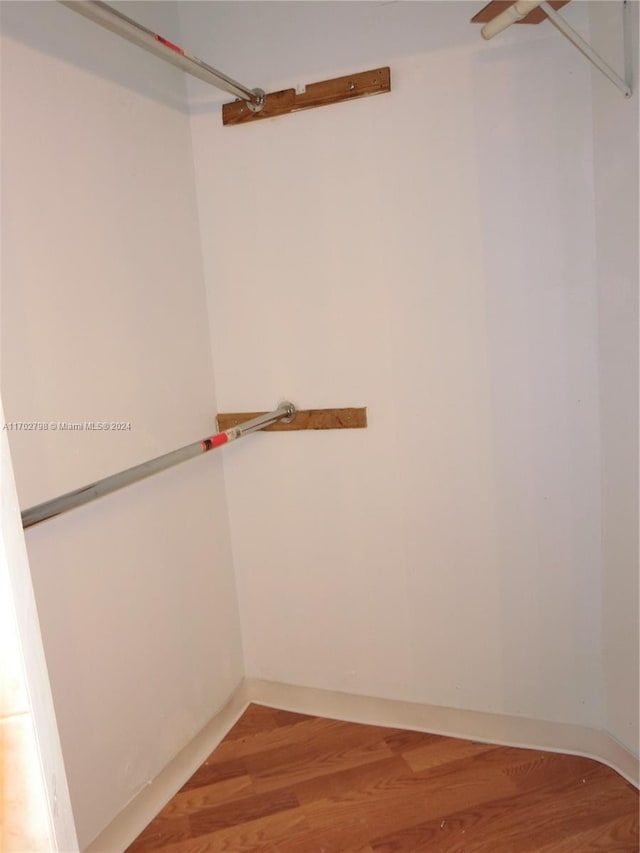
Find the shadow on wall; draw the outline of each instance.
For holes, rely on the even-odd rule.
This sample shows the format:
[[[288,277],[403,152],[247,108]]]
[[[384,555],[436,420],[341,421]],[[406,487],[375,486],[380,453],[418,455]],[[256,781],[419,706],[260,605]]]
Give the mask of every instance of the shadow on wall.
[[[601,726],[601,673],[600,556],[600,460],[598,430],[595,255],[590,108],[590,64],[575,52],[564,57],[566,45],[551,38],[545,47],[546,65],[537,46],[497,43],[491,53],[477,57],[474,80],[477,192],[489,214],[481,220],[483,263],[478,279],[485,292],[492,411],[501,413],[493,425],[493,470],[497,516],[503,520],[497,555],[502,636],[539,637],[537,643],[504,643],[501,649],[504,706],[512,715],[525,713],[522,672],[526,672],[530,694],[549,697],[536,711],[541,718],[552,709],[553,720]],[[521,93],[527,89],[526,109],[521,108]],[[624,100],[612,87],[610,97]],[[536,89],[527,83],[536,78]]]

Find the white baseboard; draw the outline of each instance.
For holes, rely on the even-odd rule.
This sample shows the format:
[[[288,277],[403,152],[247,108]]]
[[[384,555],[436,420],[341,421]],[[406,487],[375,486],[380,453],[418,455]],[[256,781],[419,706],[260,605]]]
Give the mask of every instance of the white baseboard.
[[[606,732],[582,726],[484,712],[456,709],[432,705],[368,697],[247,678],[244,683],[253,702],[292,711],[356,722],[409,729],[509,746],[539,749],[552,752],[572,754],[594,759],[612,768],[635,786],[639,788],[640,774],[639,759]]]
[[[137,794],[114,819],[85,849],[84,853],[122,853],[145,828],[158,813],[200,766],[226,735],[246,709],[251,700],[247,695],[246,682],[242,681],[226,704],[183,750],[179,752],[152,781]]]
[[[638,788],[640,767],[638,758],[605,732],[587,727],[511,716],[369,697],[247,678],[240,685],[225,706],[193,740],[115,818],[86,849],[84,853],[122,853],[203,762],[229,731],[251,702],[285,710],[353,722],[408,729],[505,745],[578,755],[596,760],[610,767]]]

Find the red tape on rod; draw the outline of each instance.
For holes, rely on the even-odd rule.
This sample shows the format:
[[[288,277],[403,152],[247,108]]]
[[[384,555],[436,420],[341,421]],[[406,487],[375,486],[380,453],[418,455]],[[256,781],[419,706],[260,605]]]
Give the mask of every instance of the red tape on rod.
[[[180,47],[159,35],[155,34],[153,38],[165,46],[171,49],[180,54],[184,55],[184,50]]]

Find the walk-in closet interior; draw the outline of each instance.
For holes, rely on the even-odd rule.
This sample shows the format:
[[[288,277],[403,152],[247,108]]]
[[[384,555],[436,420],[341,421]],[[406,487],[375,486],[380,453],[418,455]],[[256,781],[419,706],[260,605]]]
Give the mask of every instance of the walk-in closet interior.
[[[482,34],[481,2],[314,2],[245,1],[115,2],[109,6],[148,31],[155,53],[63,2],[1,2],[3,537],[52,837],[61,851],[124,849],[253,701],[296,711],[592,756],[638,784],[638,2],[573,0],[554,11],[614,75],[608,74],[534,3],[542,22]],[[63,512],[48,502],[190,445],[195,457]],[[187,66],[194,59],[243,87],[230,95]],[[239,442],[239,417],[276,413]],[[20,513],[43,504],[50,510],[23,528]]]

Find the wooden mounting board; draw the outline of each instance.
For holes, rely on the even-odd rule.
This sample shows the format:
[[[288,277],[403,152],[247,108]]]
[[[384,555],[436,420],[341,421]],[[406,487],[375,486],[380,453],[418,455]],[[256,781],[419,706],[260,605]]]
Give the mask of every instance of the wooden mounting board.
[[[339,409],[323,409],[299,410],[291,423],[278,422],[264,429],[263,431],[281,431],[304,430],[359,428],[367,428],[367,408],[341,408]],[[217,415],[218,431],[225,431],[246,421],[264,414],[266,412],[247,412],[243,413],[222,413]]]
[[[246,100],[239,100],[224,104],[222,110],[223,125],[235,125],[278,116],[297,111],[336,103],[369,95],[381,94],[390,91],[390,67],[385,67],[307,85],[303,93],[298,94],[295,89],[288,89],[266,95],[266,103],[260,112],[254,113],[248,108]]]
[[[499,14],[514,3],[514,0],[492,0],[475,15],[470,21],[474,23],[486,23],[492,20]],[[538,24],[547,19],[546,15],[542,9],[538,7],[530,12],[526,17],[515,23],[526,24]],[[549,5],[557,11],[571,0],[549,0]]]

